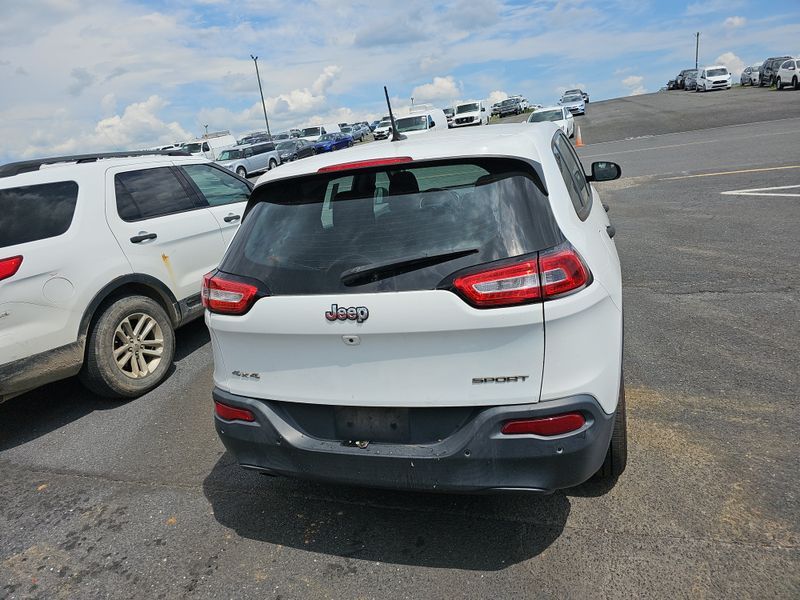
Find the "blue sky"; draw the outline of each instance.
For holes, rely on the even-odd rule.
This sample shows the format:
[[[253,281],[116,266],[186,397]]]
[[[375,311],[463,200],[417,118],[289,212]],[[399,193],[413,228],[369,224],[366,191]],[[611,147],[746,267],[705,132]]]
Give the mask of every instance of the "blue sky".
[[[319,122],[371,119],[384,113],[382,85],[387,85],[400,113],[411,100],[444,106],[460,99],[497,99],[516,92],[542,104],[554,102],[563,88],[580,86],[596,100],[657,91],[671,76],[694,63],[694,31],[701,31],[700,63],[722,62],[735,71],[771,55],[800,54],[800,4],[795,0],[772,1],[768,12],[749,0],[699,0],[692,2],[553,0],[542,1],[490,0],[423,1],[265,0],[3,0],[0,12],[0,128],[3,132],[0,160],[55,153],[135,148],[188,139],[208,129],[229,129],[238,134],[264,127],[251,53],[257,54],[273,130]]]

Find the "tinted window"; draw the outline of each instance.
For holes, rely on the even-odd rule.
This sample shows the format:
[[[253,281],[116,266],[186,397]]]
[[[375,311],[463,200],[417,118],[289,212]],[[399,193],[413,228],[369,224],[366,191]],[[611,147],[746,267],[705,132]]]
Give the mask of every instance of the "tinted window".
[[[585,220],[591,209],[591,192],[581,163],[565,136],[560,132],[555,135],[552,147],[557,162],[576,212],[581,220]]]
[[[76,182],[68,181],[4,189],[0,190],[0,247],[6,247],[61,235],[68,230],[72,220],[77,200],[78,186]]]
[[[216,206],[245,201],[249,198],[250,190],[249,186],[229,173],[209,165],[199,164],[201,165],[187,165],[181,168],[186,174],[197,186],[202,194],[211,206]]]
[[[191,210],[197,207],[171,168],[167,167],[157,168],[120,173],[115,176],[115,188],[117,208],[121,218],[126,221],[134,221]]]
[[[258,279],[275,295],[374,292],[434,289],[454,271],[486,262],[527,254],[560,243],[563,238],[555,223],[538,176],[528,164],[510,159],[479,159],[442,161],[357,171],[356,175],[335,173],[294,178],[262,185],[253,192],[249,213],[220,267],[222,271]],[[412,271],[397,271],[384,278],[347,286],[340,281],[343,273],[351,268],[473,248],[472,254]]]

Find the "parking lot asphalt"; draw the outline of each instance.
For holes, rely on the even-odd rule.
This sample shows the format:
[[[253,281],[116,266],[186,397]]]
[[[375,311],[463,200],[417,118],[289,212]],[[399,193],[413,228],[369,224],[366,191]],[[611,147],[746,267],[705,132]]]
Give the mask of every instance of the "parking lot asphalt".
[[[0,405],[0,597],[127,598],[402,598],[797,597],[800,592],[797,371],[800,196],[800,187],[800,150],[795,137],[800,119],[608,143],[591,143],[579,151],[586,164],[604,157],[622,164],[623,179],[597,186],[614,224],[623,268],[625,313],[625,371],[629,416],[629,464],[621,479],[611,488],[592,483],[548,496],[462,496],[388,492],[263,477],[238,469],[217,439],[211,419],[211,350],[203,323],[194,323],[180,331],[174,372],[156,391],[120,405],[91,396],[74,380],[53,384]],[[630,119],[624,137],[652,136],[651,119]]]

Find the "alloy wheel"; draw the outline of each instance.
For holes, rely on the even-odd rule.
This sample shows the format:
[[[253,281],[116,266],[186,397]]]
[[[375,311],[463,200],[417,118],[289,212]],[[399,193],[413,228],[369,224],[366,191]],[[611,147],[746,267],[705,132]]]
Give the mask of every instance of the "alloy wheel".
[[[140,379],[153,373],[160,363],[163,352],[164,340],[161,328],[156,319],[145,313],[135,313],[128,316],[121,321],[114,332],[113,357],[118,368],[127,376],[133,379]]]

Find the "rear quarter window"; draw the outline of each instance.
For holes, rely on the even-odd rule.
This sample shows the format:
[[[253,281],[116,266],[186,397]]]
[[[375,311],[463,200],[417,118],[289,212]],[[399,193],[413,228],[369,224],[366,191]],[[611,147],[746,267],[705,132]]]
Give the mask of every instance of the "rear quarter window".
[[[76,207],[79,186],[73,181],[66,181],[11,188],[0,189],[0,247],[7,247],[53,237],[63,234],[69,229]]]

